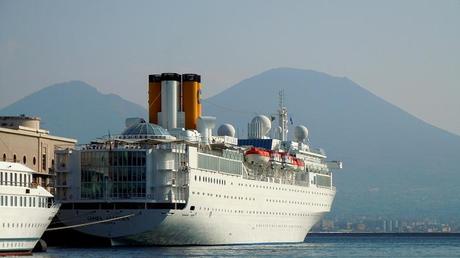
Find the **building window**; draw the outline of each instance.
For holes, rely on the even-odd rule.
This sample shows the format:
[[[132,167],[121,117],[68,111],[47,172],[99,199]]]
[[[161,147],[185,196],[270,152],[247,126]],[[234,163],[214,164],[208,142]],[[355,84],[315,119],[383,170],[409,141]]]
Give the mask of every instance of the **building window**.
[[[33,165],[36,165],[36,157],[33,157]]]
[[[6,155],[4,152],[3,157],[3,161],[6,161],[7,156]]]
[[[46,171],[47,164],[46,163],[47,159],[46,158],[46,154],[43,154],[42,157],[42,167],[43,171]]]
[[[23,164],[26,164],[27,161],[26,156],[23,156]]]
[[[17,163],[15,162],[17,162],[17,158],[15,153],[13,157],[13,162]]]

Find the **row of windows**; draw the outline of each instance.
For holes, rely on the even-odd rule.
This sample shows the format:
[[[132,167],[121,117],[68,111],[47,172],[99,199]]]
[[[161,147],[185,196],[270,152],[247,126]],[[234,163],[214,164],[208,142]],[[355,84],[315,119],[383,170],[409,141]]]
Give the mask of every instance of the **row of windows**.
[[[333,196],[333,194],[324,193],[320,192],[304,190],[293,189],[289,188],[282,187],[268,186],[254,184],[250,184],[244,183],[246,184],[240,183],[238,183],[238,186],[246,187],[250,187],[266,189],[276,190],[294,192],[310,194],[313,194],[327,196]]]
[[[123,199],[136,198],[142,198],[146,197],[146,182],[139,182],[109,183],[98,183],[88,182],[86,183],[81,183],[82,187],[81,198],[86,199],[100,199],[105,197],[107,194],[109,198],[119,198]]]
[[[228,199],[243,200],[255,201],[257,199],[250,197],[246,197],[236,196],[226,195],[218,194],[206,193],[202,192],[201,195],[213,197],[220,198]],[[196,192],[192,191],[192,194],[200,195],[200,192]]]
[[[223,172],[231,174],[241,175],[242,173],[242,168],[243,166],[241,161],[237,160],[233,160],[216,156],[200,153],[198,155],[198,167],[202,169],[217,171]]]
[[[114,198],[136,198],[145,197],[146,193],[146,151],[139,151],[130,150],[128,151],[87,151],[82,153],[81,160],[81,198],[88,199],[100,199],[105,197]]]
[[[218,212],[230,214],[238,214],[259,215],[267,215],[282,216],[286,216],[305,217],[312,216],[312,214],[306,213],[287,212],[283,211],[272,211],[252,210],[245,210],[231,209],[215,208],[203,207],[199,207],[199,209],[197,210],[203,211]],[[192,205],[191,210],[195,210],[196,209],[192,209]]]
[[[267,202],[278,203],[292,204],[305,205],[316,206],[320,206],[325,207],[330,205],[325,204],[309,202],[296,201],[282,200],[270,199],[266,199]]]
[[[25,243],[24,242],[20,242],[15,241],[11,242],[2,242],[2,248],[21,248],[25,247]]]
[[[230,199],[241,200],[245,200],[254,201],[257,199],[250,197],[246,197],[236,196],[217,194],[207,193],[201,192],[203,193],[192,191],[192,194],[207,196],[219,198]],[[293,204],[304,205],[317,206],[324,207],[331,206],[327,204],[308,202],[296,201],[280,200],[270,199],[266,199],[267,202]]]
[[[22,196],[18,196],[0,195],[0,206],[19,207],[38,207],[42,208],[48,206],[47,199],[46,197],[42,197]]]
[[[211,183],[223,185],[226,185],[226,180],[222,179],[219,179],[208,177],[203,176],[203,177],[195,175],[194,178],[195,181],[203,182],[207,183]]]
[[[31,174],[12,172],[0,172],[0,185],[22,186],[28,187],[32,182],[32,178]]]
[[[81,165],[84,166],[99,164],[104,167],[109,166],[115,166],[119,167],[123,166],[145,166],[146,162],[146,155],[145,151],[130,150],[114,151],[86,151],[81,153]]]
[[[332,196],[332,194],[324,193],[313,191],[301,190],[288,188],[271,186],[258,185],[256,184],[238,183],[238,186],[247,187],[252,187],[256,188],[267,189],[285,191],[296,192],[309,194],[313,194],[327,196]],[[194,178],[195,181],[211,183],[217,184],[226,185],[226,180],[222,179],[218,179],[210,177],[207,177],[203,176],[203,177],[195,175]]]
[[[39,223],[20,223],[16,222],[16,223],[3,222],[2,225],[3,228],[40,228],[47,227],[47,224]]]
[[[46,170],[47,164],[46,165],[47,158],[46,154],[43,154],[42,157],[42,169],[45,170]],[[13,154],[13,160],[11,160],[15,163],[19,161],[17,155],[15,154]],[[22,163],[25,165],[27,165],[27,157],[24,155],[22,159]],[[2,158],[4,162],[5,161],[7,161],[8,158],[6,153],[4,153]],[[35,167],[37,160],[35,156],[34,156],[32,160],[32,163]],[[52,161],[52,166],[54,166],[54,158]]]
[[[256,228],[285,228],[296,229],[294,228],[300,229],[304,229],[304,226],[302,225],[283,224],[256,224]]]
[[[145,182],[146,178],[145,167],[135,167],[131,168],[127,167],[94,168],[96,167],[83,166],[81,174],[81,182],[103,182],[105,179],[111,182]]]
[[[283,187],[269,186],[255,184],[239,183],[238,182],[238,186],[245,187],[249,187],[265,189],[294,192],[302,193],[319,195],[326,196],[333,196],[333,194],[325,193],[314,191],[295,189]],[[222,185],[226,185],[226,180],[217,178],[202,176],[204,177],[195,175],[194,178],[195,181],[202,182],[218,184]],[[315,204],[310,204],[313,205]]]
[[[17,163],[16,162],[18,161],[17,156],[15,153],[13,156],[13,162]],[[26,164],[27,162],[27,158],[24,154],[23,159],[23,164]],[[7,161],[7,157],[6,153],[4,153],[2,159],[4,160],[2,161]],[[37,158],[33,157],[33,165],[37,164],[36,163],[36,159]]]

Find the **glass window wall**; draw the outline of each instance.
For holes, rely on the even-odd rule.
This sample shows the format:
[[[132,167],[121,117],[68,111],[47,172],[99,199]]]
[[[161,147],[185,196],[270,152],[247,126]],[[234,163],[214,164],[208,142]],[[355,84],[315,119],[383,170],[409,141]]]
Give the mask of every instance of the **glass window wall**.
[[[145,198],[146,190],[146,155],[145,151],[130,150],[114,151],[96,151],[82,151],[81,160],[81,166],[82,170],[81,179],[82,186],[81,197],[85,199],[118,199]]]

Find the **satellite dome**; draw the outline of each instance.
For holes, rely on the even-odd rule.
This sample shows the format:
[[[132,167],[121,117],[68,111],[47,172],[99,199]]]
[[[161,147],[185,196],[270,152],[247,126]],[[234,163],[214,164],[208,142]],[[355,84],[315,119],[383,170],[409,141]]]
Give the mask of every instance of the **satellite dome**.
[[[271,121],[267,116],[263,115],[258,115],[252,119],[251,123],[260,123],[262,124],[264,128],[271,128]]]
[[[308,136],[308,130],[305,126],[301,125],[299,125],[294,128],[294,135],[295,141],[299,142],[303,142]]]
[[[229,124],[225,123],[227,124],[222,124],[218,129],[218,136],[227,136],[234,137],[235,135],[235,128],[230,124]]]
[[[259,139],[263,138],[267,135],[271,128],[271,121],[267,116],[261,115],[257,115],[259,116],[254,117],[251,122],[249,126],[249,135],[248,133],[249,138],[254,138]]]

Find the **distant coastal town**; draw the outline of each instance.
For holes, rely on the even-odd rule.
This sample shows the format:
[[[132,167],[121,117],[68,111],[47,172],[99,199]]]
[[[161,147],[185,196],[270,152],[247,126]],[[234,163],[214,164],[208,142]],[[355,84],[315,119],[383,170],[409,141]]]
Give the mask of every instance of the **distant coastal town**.
[[[381,217],[373,218],[363,216],[351,219],[329,218],[324,218],[312,229],[312,233],[336,232],[343,233],[460,233],[460,222],[453,220],[442,220],[430,218],[414,219],[390,219]]]

